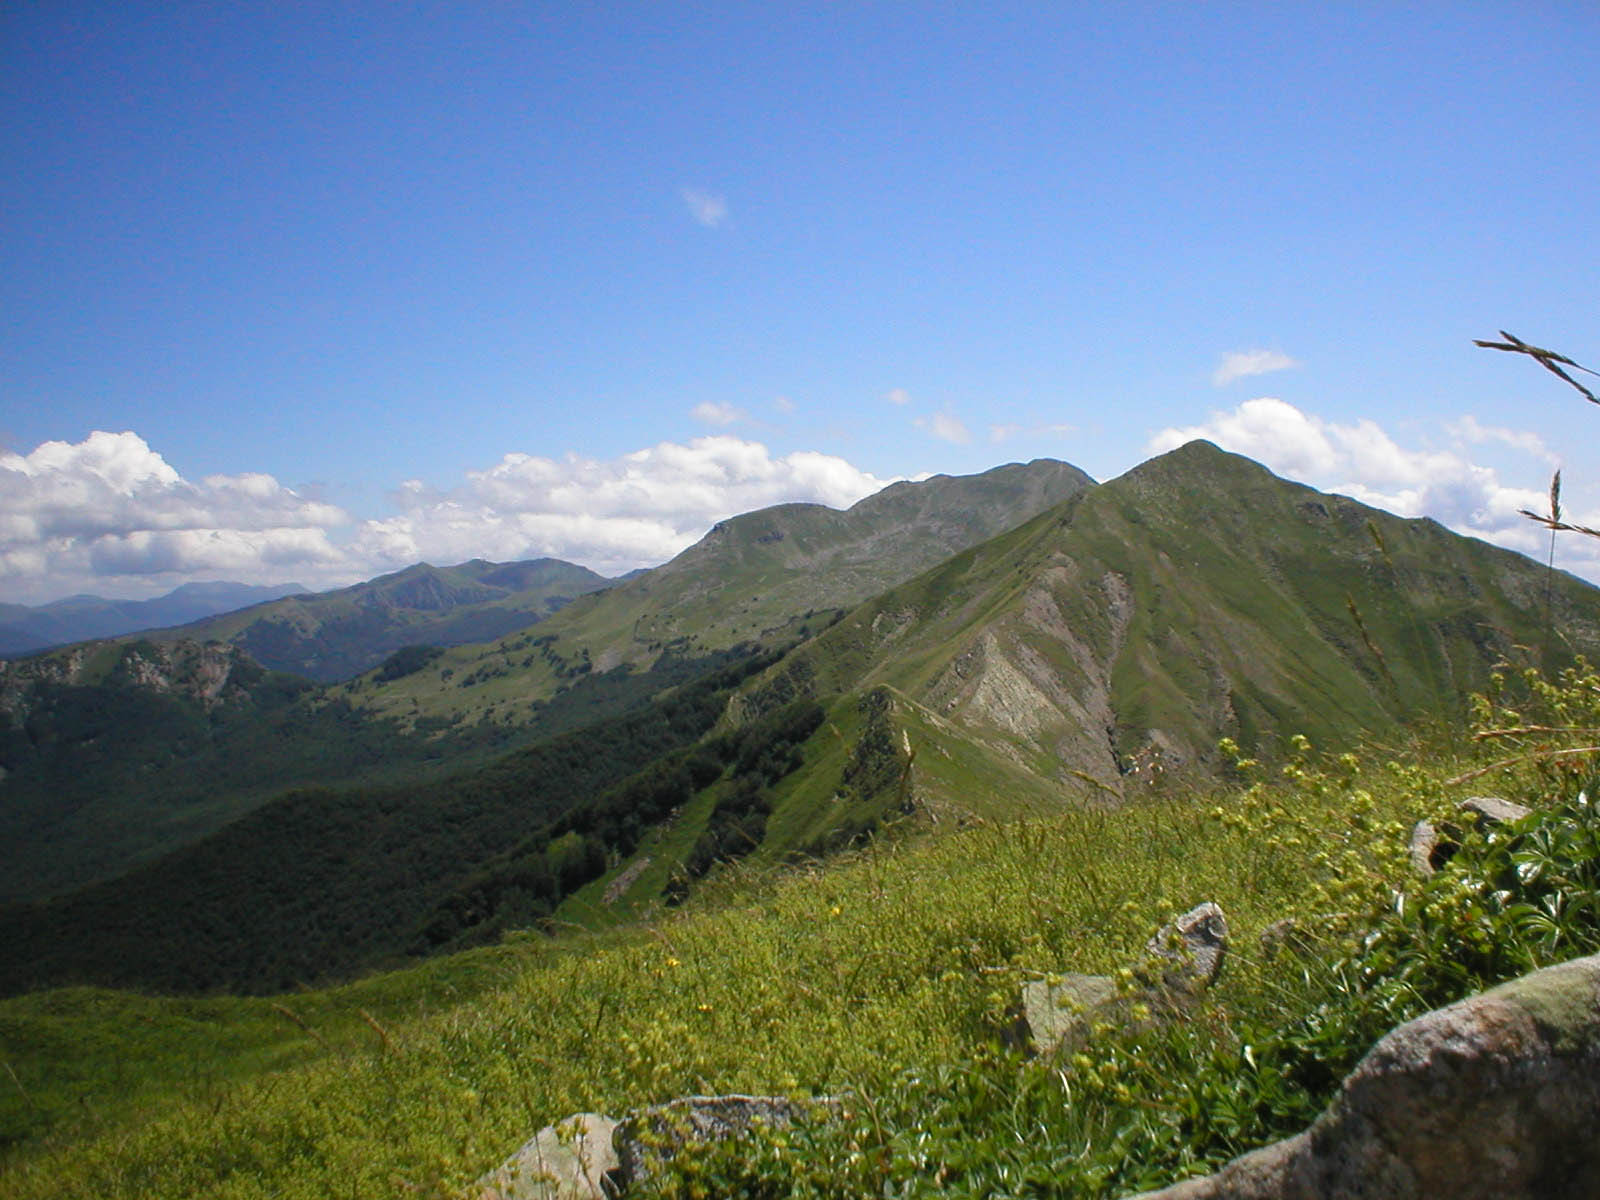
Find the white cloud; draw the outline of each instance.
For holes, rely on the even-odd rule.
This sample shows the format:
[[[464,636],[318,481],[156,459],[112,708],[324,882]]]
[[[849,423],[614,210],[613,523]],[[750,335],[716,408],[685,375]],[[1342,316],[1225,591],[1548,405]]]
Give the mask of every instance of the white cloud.
[[[1505,445],[1542,459],[1553,466],[1557,463],[1557,456],[1552,452],[1539,435],[1530,431],[1518,431],[1503,427],[1482,425],[1473,415],[1469,414],[1448,425],[1449,432],[1458,439],[1475,445],[1497,443]]]
[[[906,389],[897,387],[886,393],[883,398],[886,402],[899,406],[904,406],[910,402],[911,396]]]
[[[1330,422],[1276,398],[1262,397],[1244,402],[1229,412],[1214,413],[1203,425],[1162,429],[1147,443],[1150,453],[1165,452],[1200,437],[1257,460],[1278,473],[1407,517],[1429,516],[1454,530],[1537,556],[1548,546],[1547,534],[1518,513],[1522,508],[1538,512],[1548,506],[1547,484],[1540,478],[1548,467],[1548,451],[1535,435],[1483,426],[1467,417],[1443,428],[1452,442],[1446,449],[1405,447],[1374,421],[1365,419],[1350,423]],[[1473,461],[1468,447],[1486,442],[1503,444],[1536,461],[1526,463],[1526,478],[1540,481],[1535,487],[1504,483],[1498,469]],[[1558,554],[1558,564],[1592,578],[1600,578],[1600,548],[1589,539],[1572,538]],[[1568,514],[1584,524],[1600,524],[1594,515]]]
[[[1282,352],[1271,350],[1255,349],[1224,354],[1212,377],[1213,386],[1222,387],[1239,379],[1297,367],[1302,364]]]
[[[786,395],[778,395],[772,401],[773,405],[779,412],[787,414],[795,412],[795,404],[793,400]]]
[[[729,216],[729,208],[725,197],[702,189],[694,188],[684,188],[680,193],[691,217],[702,226],[713,229],[721,227]]]
[[[1079,431],[1076,425],[1061,423],[1030,426],[1009,423],[989,425],[989,438],[992,443],[998,444],[1022,436],[1033,438],[1056,438],[1072,436]]]
[[[569,455],[559,460],[511,453],[490,469],[470,473],[465,484],[443,496],[421,494],[397,517],[364,523],[356,537],[365,557],[394,566],[423,559],[444,562],[476,556],[506,559],[546,555],[577,561],[607,575],[661,562],[695,542],[716,520],[786,501],[811,501],[842,509],[891,482],[879,479],[834,456],[804,450],[776,458],[760,443],[720,435],[697,438],[685,445],[667,442],[606,461]]]
[[[350,519],[340,508],[299,494],[265,474],[215,475],[189,482],[134,432],[96,432],[80,443],[46,442],[27,455],[0,453],[0,589],[38,601],[98,585],[124,594],[220,573],[245,581],[310,576],[343,560],[327,533]]]
[[[35,604],[80,591],[118,596],[153,595],[195,578],[263,583],[297,581],[313,588],[339,586],[422,560],[451,564],[474,557],[513,560],[547,555],[581,563],[608,575],[660,563],[696,541],[713,523],[742,512],[788,501],[811,501],[842,509],[894,481],[875,477],[832,455],[804,450],[775,457],[766,446],[727,435],[700,437],[683,444],[666,442],[604,461],[569,454],[559,459],[516,453],[444,490],[407,479],[391,494],[395,514],[358,522],[336,506],[302,496],[260,473],[186,480],[135,433],[95,433],[81,443],[48,442],[28,455],[0,454],[0,599]]]
[[[728,426],[742,419],[745,415],[742,410],[725,403],[703,402],[696,405],[691,412],[693,418],[703,423],[720,427]]]
[[[968,444],[971,440],[971,435],[963,423],[953,415],[948,413],[936,413],[931,416],[914,418],[913,424],[936,438],[955,444]]]

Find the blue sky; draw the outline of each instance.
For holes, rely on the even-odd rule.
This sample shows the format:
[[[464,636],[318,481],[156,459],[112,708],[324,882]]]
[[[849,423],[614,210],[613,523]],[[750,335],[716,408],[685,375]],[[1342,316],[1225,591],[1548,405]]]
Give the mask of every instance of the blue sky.
[[[1292,476],[1538,553],[1542,541],[1514,510],[1540,498],[1561,461],[1569,511],[1600,521],[1599,413],[1532,364],[1470,346],[1501,328],[1586,361],[1600,358],[1595,281],[1600,232],[1600,125],[1594,106],[1600,6],[1574,4],[702,5],[87,4],[22,0],[0,12],[0,307],[0,600],[34,603],[73,591],[145,596],[193,578],[338,584],[414,562],[558,555],[613,572],[669,557],[726,514],[794,497],[844,505],[889,480],[1049,455],[1108,479],[1186,435],[1209,435]],[[1573,542],[1559,560],[1600,579],[1600,556]]]

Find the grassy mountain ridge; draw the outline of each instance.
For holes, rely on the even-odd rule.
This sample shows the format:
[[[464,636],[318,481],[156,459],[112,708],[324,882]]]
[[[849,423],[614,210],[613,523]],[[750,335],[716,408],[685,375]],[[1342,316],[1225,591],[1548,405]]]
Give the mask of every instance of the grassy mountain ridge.
[[[496,564],[479,559],[443,568],[423,563],[343,589],[287,597],[149,635],[153,639],[219,640],[242,647],[268,668],[299,674],[324,683],[347,679],[377,666],[383,659],[406,645],[448,646],[490,640],[524,628],[550,615],[577,597],[610,586],[610,581],[582,566],[549,558]]]
[[[735,702],[734,719],[807,695],[826,695],[882,683],[1022,768],[1041,773],[1069,797],[1117,796],[1129,776],[1205,766],[1219,737],[1232,736],[1251,748],[1300,731],[1327,745],[1425,713],[1453,710],[1465,692],[1485,685],[1490,667],[1520,644],[1543,648],[1549,619],[1565,634],[1552,657],[1600,645],[1596,590],[1567,575],[1551,583],[1554,614],[1545,614],[1547,572],[1526,558],[1451,533],[1431,521],[1408,521],[1277,478],[1255,463],[1194,442],[1091,491],[868,602],[751,684]]]
[[[614,1113],[694,1092],[860,1096],[835,1129],[736,1148],[731,1161],[690,1161],[682,1186],[715,1195],[1122,1196],[1202,1171],[1309,1122],[1349,1064],[1393,1021],[1521,969],[1597,948],[1593,907],[1573,905],[1558,946],[1497,920],[1486,945],[1481,915],[1442,904],[1470,871],[1426,885],[1404,876],[1404,830],[1463,794],[1444,780],[1472,762],[1443,742],[1391,762],[1382,753],[1298,767],[1206,798],[1171,795],[1110,812],[1082,807],[1026,823],[993,823],[911,842],[885,842],[829,866],[731,877],[687,907],[642,927],[556,941],[527,937],[343,988],[267,999],[164,1000],[76,990],[0,1000],[0,1021],[16,1086],[0,1094],[0,1187],[18,1197],[458,1195],[539,1127],[581,1110]],[[1002,1043],[1010,1004],[1023,982],[1068,971],[1117,972],[1174,911],[1204,897],[1224,907],[1233,948],[1221,979],[1179,1019],[1098,1037],[1073,1056],[1026,1063]],[[1548,820],[1499,851],[1501,861],[1545,839],[1546,882],[1575,896],[1594,871],[1568,855],[1592,845],[1596,824],[1555,798]],[[1393,961],[1363,954],[1369,905],[1386,915],[1384,950],[1397,944],[1393,888],[1417,900],[1407,917],[1434,946]],[[1262,936],[1287,916],[1302,922],[1315,954],[1257,953]],[[1528,771],[1495,784],[1518,797],[1547,785]],[[1349,928],[1326,925],[1330,894],[1359,916]],[[1396,1015],[1392,984],[1430,990]],[[1326,851],[1313,862],[1284,842]],[[1351,981],[1367,965],[1374,983]]]
[[[852,606],[961,550],[1014,527],[1055,503],[1093,484],[1087,475],[1066,463],[1040,459],[963,477],[943,476],[892,485],[842,512],[815,504],[784,504],[727,519],[672,561],[595,595],[584,597],[543,623],[536,635],[545,642],[532,655],[527,635],[515,635],[493,645],[452,650],[432,670],[382,688],[352,685],[351,698],[377,711],[404,717],[412,711],[437,716],[497,706],[505,714],[553,694],[577,671],[646,667],[664,653],[703,654],[745,641],[786,639],[801,629],[813,633],[841,607]],[[481,681],[474,690],[462,689],[461,680],[473,675]]]

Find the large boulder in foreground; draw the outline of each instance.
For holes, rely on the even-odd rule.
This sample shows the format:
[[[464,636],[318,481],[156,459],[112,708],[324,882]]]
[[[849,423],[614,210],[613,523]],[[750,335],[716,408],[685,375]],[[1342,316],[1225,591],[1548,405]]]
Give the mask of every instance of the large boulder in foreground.
[[[1345,1080],[1334,1102],[1304,1133],[1241,1157],[1213,1175],[1147,1194],[1139,1200],[1398,1200],[1595,1200],[1600,1194],[1600,960],[1600,954],[1540,971],[1404,1024],[1382,1038]]]

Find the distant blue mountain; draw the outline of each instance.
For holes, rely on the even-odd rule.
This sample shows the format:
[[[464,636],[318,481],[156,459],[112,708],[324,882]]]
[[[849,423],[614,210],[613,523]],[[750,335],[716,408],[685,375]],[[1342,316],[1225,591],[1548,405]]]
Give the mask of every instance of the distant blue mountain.
[[[251,585],[229,582],[186,583],[168,594],[147,601],[113,600],[91,595],[77,595],[40,606],[0,605],[0,657],[14,656],[74,642],[184,624],[259,603],[307,592],[301,584]]]

